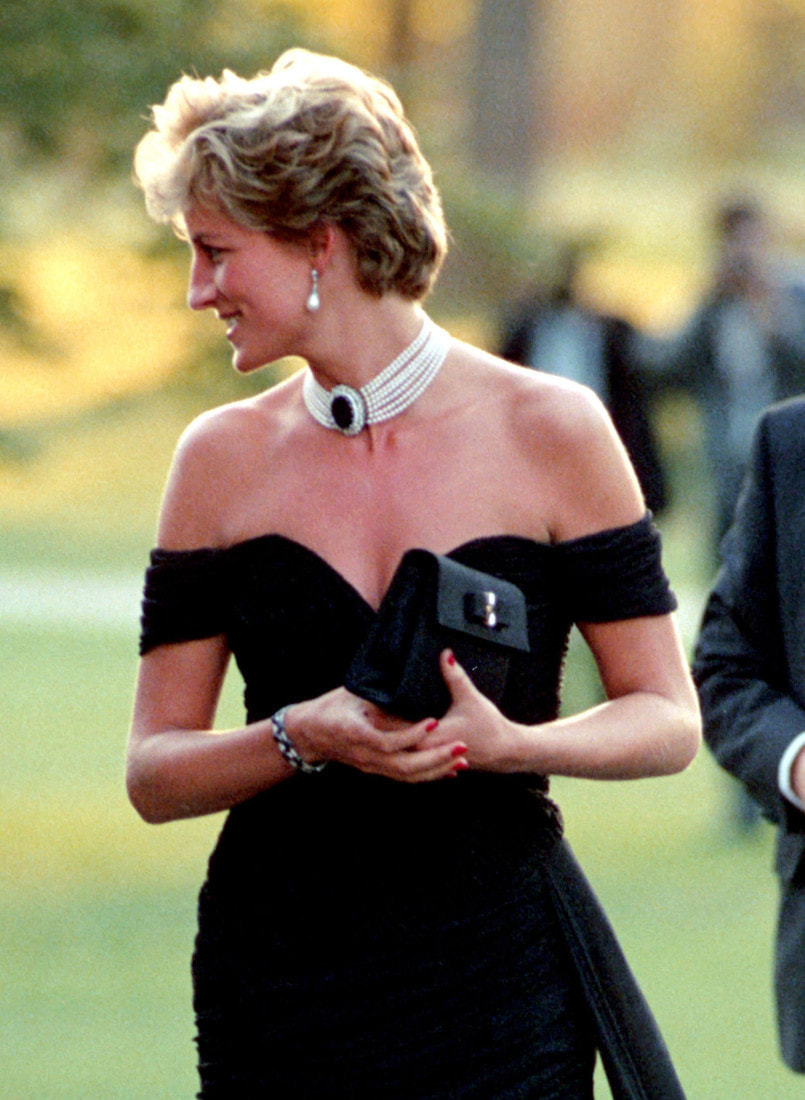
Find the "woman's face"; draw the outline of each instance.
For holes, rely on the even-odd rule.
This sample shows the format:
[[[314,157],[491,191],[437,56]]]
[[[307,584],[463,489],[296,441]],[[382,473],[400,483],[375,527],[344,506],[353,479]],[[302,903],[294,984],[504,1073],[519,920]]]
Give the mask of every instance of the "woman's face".
[[[192,255],[188,302],[192,309],[214,309],[227,324],[226,336],[233,348],[233,366],[238,372],[247,373],[285,355],[300,354],[299,342],[310,321],[305,306],[311,283],[311,263],[304,247],[276,240],[266,232],[243,227],[221,213],[195,205],[188,210],[185,219]]]

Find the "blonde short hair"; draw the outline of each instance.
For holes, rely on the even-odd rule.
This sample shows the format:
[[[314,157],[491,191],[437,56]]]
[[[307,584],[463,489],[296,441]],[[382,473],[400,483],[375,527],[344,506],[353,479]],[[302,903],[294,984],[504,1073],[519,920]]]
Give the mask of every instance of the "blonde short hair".
[[[157,221],[169,223],[183,236],[185,212],[192,201],[218,209],[245,227],[267,231],[281,239],[301,242],[321,223],[337,224],[352,242],[359,285],[376,296],[392,290],[409,299],[421,299],[430,290],[446,253],[447,235],[440,199],[430,170],[395,92],[388,84],[343,61],[296,48],[282,54],[270,70],[247,80],[225,70],[219,79],[183,77],[170,88],[163,104],[153,109],[153,126],[136,147],[135,178],[144,191],[148,212]]]

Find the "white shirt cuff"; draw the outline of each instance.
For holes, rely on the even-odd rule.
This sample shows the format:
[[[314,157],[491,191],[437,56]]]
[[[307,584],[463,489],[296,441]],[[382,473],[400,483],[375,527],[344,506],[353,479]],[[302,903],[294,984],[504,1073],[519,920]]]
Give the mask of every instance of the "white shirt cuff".
[[[795,806],[805,813],[805,803],[794,793],[791,780],[791,772],[794,761],[800,750],[805,748],[805,731],[791,742],[780,760],[778,770],[778,783],[781,793]]]

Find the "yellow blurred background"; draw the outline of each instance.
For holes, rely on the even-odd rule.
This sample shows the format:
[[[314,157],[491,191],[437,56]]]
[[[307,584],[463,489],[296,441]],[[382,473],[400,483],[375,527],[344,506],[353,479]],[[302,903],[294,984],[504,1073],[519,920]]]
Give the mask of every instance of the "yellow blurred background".
[[[667,331],[683,320],[707,274],[707,224],[712,203],[721,190],[739,186],[758,190],[779,218],[787,246],[796,253],[805,241],[801,194],[802,140],[805,127],[805,0],[516,0],[506,5],[472,0],[336,0],[278,4],[264,0],[238,0],[225,6],[205,3],[216,61],[227,64],[228,46],[252,69],[270,64],[272,56],[243,48],[251,26],[276,27],[277,50],[290,39],[331,50],[387,75],[401,88],[444,189],[448,218],[454,225],[454,254],[435,305],[492,343],[500,310],[555,241],[590,230],[603,235],[606,243],[588,273],[591,294],[651,330]],[[75,116],[65,124],[60,155],[31,157],[14,134],[25,101],[2,113],[4,146],[19,155],[0,199],[0,285],[13,292],[28,338],[0,312],[0,428],[49,419],[135,391],[156,387],[191,358],[196,341],[216,336],[183,309],[183,258],[177,249],[155,259],[146,253],[156,240],[122,162],[113,176],[98,173],[97,139],[87,134],[78,100]],[[487,116],[495,122],[511,117],[517,156],[505,161],[505,148],[478,147]],[[505,51],[517,39],[511,63],[483,75],[483,57]],[[136,141],[150,101],[132,102],[127,126]],[[178,66],[150,82],[157,96],[178,72]],[[11,3],[3,18],[8,21],[25,6]],[[100,72],[97,97],[113,74]]]

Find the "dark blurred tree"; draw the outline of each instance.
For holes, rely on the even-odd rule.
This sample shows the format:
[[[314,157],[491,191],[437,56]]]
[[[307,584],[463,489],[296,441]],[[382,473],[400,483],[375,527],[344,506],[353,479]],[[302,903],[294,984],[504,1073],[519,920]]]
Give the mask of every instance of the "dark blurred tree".
[[[0,133],[24,161],[55,157],[93,177],[129,169],[132,148],[143,129],[142,119],[150,103],[161,101],[167,85],[183,71],[216,72],[225,66],[250,71],[268,65],[279,50],[300,39],[298,20],[290,8],[278,2],[256,17],[253,5],[237,0],[58,0],[4,0],[0,7]]]
[[[476,0],[468,33],[471,40],[460,80],[464,95],[460,141],[449,150],[438,170],[452,236],[452,247],[437,293],[450,307],[484,317],[491,331],[497,331],[499,316],[517,291],[523,269],[539,261],[548,244],[532,223],[533,192],[539,160],[544,90],[544,81],[539,64],[543,49],[546,0]]]
[[[474,108],[473,149],[475,164],[485,175],[516,189],[526,188],[531,181],[535,162],[538,117],[540,113],[539,90],[536,79],[535,54],[544,3],[539,0],[508,0],[504,4],[494,0],[480,0],[476,25],[476,60],[471,100]]]

